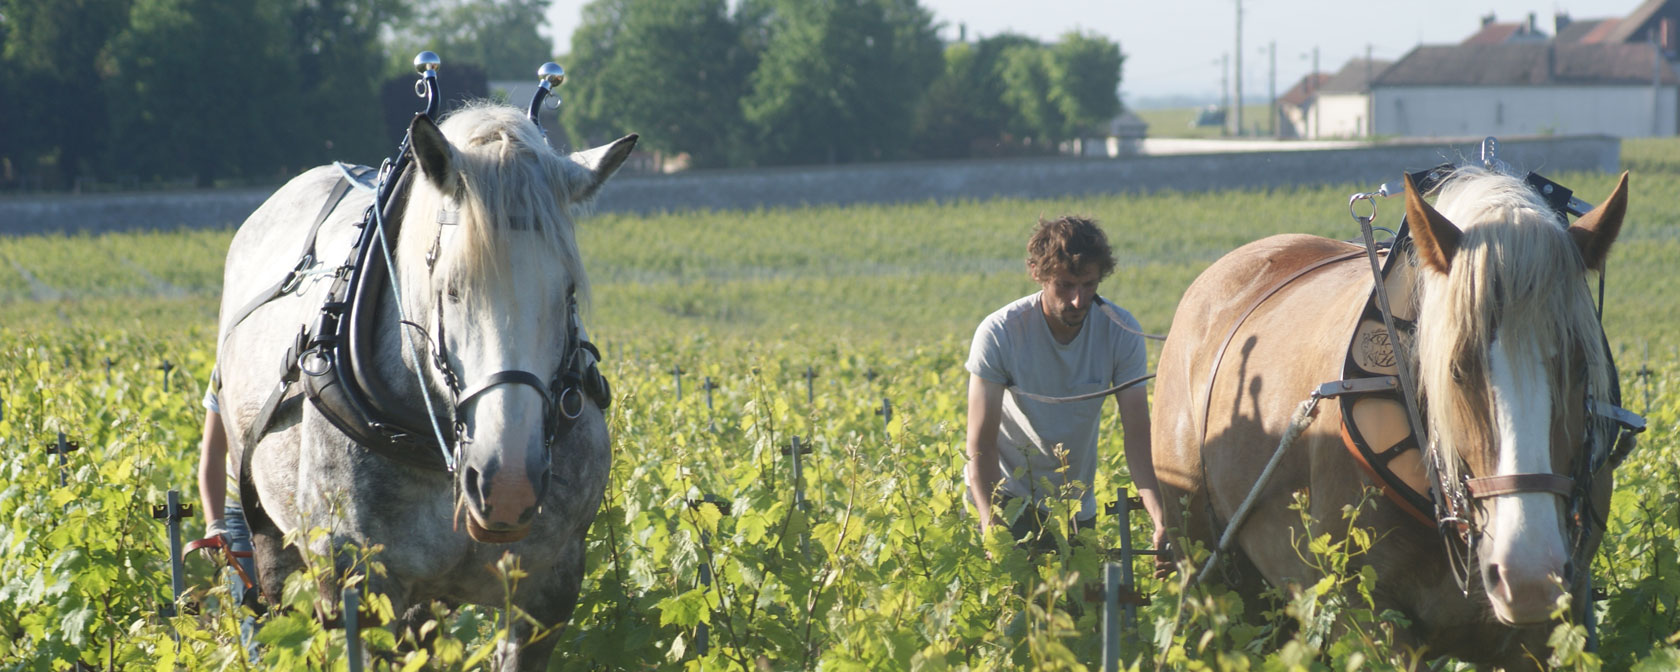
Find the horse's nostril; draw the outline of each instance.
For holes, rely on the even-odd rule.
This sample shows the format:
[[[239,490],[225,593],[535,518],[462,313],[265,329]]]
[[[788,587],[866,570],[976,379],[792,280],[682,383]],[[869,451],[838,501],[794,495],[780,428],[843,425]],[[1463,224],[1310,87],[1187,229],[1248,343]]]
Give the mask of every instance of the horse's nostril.
[[[479,470],[468,466],[463,475],[464,483],[464,489],[471,503],[481,509],[482,515],[489,516],[491,509],[489,502],[490,486],[487,480],[482,479]]]

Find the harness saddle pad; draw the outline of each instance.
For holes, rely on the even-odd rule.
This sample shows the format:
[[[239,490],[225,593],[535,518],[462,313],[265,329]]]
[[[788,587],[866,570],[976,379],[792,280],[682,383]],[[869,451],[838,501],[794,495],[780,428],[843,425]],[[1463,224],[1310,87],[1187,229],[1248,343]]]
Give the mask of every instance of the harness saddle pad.
[[[1426,525],[1435,525],[1423,452],[1412,429],[1398,384],[1339,395],[1343,420],[1341,429],[1345,446],[1391,501]],[[1373,287],[1350,342],[1342,373],[1344,380],[1398,377],[1398,363]],[[1409,250],[1411,242],[1403,225],[1394,245],[1387,252],[1381,268],[1397,334],[1407,352],[1411,350],[1415,328],[1414,263]]]

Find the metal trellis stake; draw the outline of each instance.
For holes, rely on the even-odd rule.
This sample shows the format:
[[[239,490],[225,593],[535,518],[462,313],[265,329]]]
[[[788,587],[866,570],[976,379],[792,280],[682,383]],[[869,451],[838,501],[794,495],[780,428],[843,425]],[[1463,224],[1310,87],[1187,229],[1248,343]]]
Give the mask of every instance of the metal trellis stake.
[[[346,656],[349,672],[361,672],[363,668],[362,651],[359,635],[358,611],[359,607],[359,590],[354,587],[347,587],[342,591],[343,609],[343,617],[346,639]]]
[[[889,428],[892,418],[892,407],[889,399],[883,396],[881,406],[875,413],[883,417],[883,429]]]
[[[164,360],[160,367],[163,373],[163,391],[168,394],[169,390],[170,374],[174,367],[172,363],[167,360]]]
[[[681,378],[684,372],[680,365],[674,365],[670,371],[673,375],[677,401],[681,401],[682,397],[682,389]]]
[[[810,454],[812,450],[809,444],[802,444],[800,438],[796,436],[791,438],[791,443],[782,447],[782,454],[790,457],[795,510],[804,511],[806,507],[805,499],[803,493],[803,476],[802,455]],[[800,534],[800,545],[802,555],[809,556],[809,534]]]
[[[1649,417],[1650,409],[1651,377],[1654,372],[1649,366],[1649,344],[1647,341],[1643,347],[1643,362],[1641,368],[1635,373],[1641,380],[1644,396],[1644,403],[1643,414]]]
[[[705,400],[708,411],[708,416],[710,417],[714,408],[712,391],[718,388],[710,376],[704,377],[702,388],[705,393]],[[709,419],[708,426],[708,431],[716,431],[715,419]]]
[[[701,533],[701,545],[706,554],[697,568],[699,582],[703,592],[709,591],[713,581],[710,558],[709,535],[702,526]],[[706,494],[699,500],[689,499],[686,504],[691,508],[696,509],[707,503],[714,505],[724,517],[732,514],[731,504],[718,495]],[[696,655],[702,657],[709,653],[709,626],[702,622],[695,625],[695,647]]]
[[[1122,582],[1123,563],[1104,563],[1104,573],[1105,599],[1103,617],[1103,626],[1102,671],[1107,672],[1118,672],[1121,650],[1121,646],[1122,618],[1119,607],[1120,586]],[[1128,613],[1132,607],[1127,606]]]
[[[166,504],[152,506],[152,518],[166,521],[170,545],[171,579],[172,601],[162,610],[165,617],[173,617],[176,613],[175,607],[184,591],[185,570],[182,555],[182,544],[180,522],[183,518],[193,516],[192,504],[182,504],[179,491],[171,489],[166,494]],[[179,641],[178,632],[175,638]]]
[[[808,365],[803,375],[807,385],[807,400],[808,404],[814,403],[814,380],[817,376],[812,367]]]
[[[112,380],[111,370],[113,362],[109,356],[103,358],[103,361],[105,372],[107,386],[111,384]]]
[[[60,483],[61,487],[67,486],[67,453],[79,450],[79,443],[72,441],[68,441],[66,435],[62,432],[58,432],[56,443],[49,445],[47,451],[49,455],[56,454],[58,458],[58,463],[60,474]]]
[[[1142,498],[1129,496],[1123,486],[1117,489],[1117,500],[1106,507],[1108,512],[1117,516],[1119,529],[1120,543],[1117,550],[1120,557],[1118,575],[1110,579],[1105,578],[1111,598],[1109,604],[1116,607],[1124,633],[1135,632],[1136,606],[1142,604],[1148,604],[1148,599],[1136,591],[1133,562],[1136,556],[1156,556],[1161,553],[1157,549],[1133,549],[1130,522],[1130,513],[1142,509]],[[1117,638],[1113,649],[1118,656],[1120,644]],[[1108,643],[1105,638],[1105,662],[1107,658]]]

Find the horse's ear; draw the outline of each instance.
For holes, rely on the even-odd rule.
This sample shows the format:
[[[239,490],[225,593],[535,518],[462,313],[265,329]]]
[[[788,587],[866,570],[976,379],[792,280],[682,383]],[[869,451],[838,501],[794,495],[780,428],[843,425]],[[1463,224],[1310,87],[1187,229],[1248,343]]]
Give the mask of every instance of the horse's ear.
[[[423,175],[440,191],[446,191],[451,175],[450,167],[453,157],[453,150],[436,125],[431,119],[423,115],[416,115],[409,128],[409,136],[412,153]]]
[[[583,170],[567,170],[573,202],[586,201],[594,196],[602,185],[611,177],[627,158],[639,140],[639,134],[630,134],[603,146],[570,154],[570,161]]]
[[[1453,258],[1459,246],[1462,231],[1425,201],[1408,173],[1404,178],[1406,189],[1406,216],[1418,254],[1426,264],[1443,274],[1447,273]]]
[[[1617,236],[1625,218],[1628,183],[1628,174],[1625,170],[1609,197],[1598,207],[1582,216],[1575,224],[1569,227],[1569,233],[1579,248],[1588,270],[1602,271],[1610,249]]]

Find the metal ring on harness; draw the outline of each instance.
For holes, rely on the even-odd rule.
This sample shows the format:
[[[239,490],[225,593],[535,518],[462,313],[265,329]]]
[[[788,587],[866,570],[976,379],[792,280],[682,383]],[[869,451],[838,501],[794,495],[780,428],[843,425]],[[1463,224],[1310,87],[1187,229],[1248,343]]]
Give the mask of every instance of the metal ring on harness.
[[[583,396],[577,385],[568,383],[561,390],[556,400],[557,411],[566,421],[575,421],[581,416],[583,409]]]

